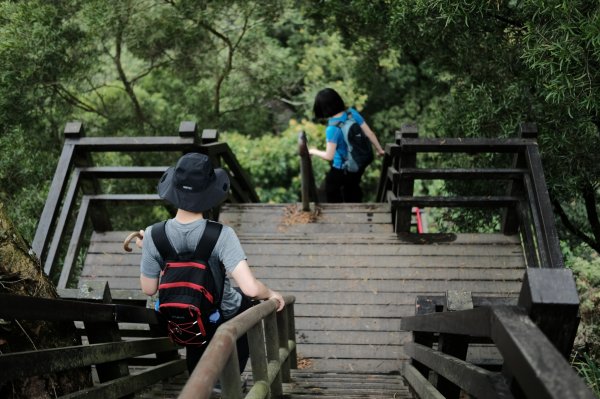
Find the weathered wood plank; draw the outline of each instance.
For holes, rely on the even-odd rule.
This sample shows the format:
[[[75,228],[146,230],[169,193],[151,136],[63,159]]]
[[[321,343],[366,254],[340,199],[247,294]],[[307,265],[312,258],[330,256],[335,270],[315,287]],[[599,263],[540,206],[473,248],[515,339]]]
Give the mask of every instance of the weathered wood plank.
[[[391,219],[389,212],[361,212],[363,213],[354,212],[342,214],[341,213],[320,215],[316,216],[314,221],[310,224],[334,224],[341,228],[339,225],[349,223],[366,223],[389,224]],[[246,212],[242,213],[229,213],[220,216],[219,221],[226,224],[238,224],[243,225],[263,222],[277,225],[293,222],[285,213],[255,213]],[[304,224],[296,221],[295,223]]]
[[[279,234],[263,234],[246,231],[243,229],[236,231],[240,239],[268,241],[272,240],[289,241],[295,241],[302,240],[306,241],[323,240],[327,242],[345,241],[349,240],[356,241],[364,240],[385,243],[394,242],[400,245],[412,245],[402,241],[394,234],[343,234],[327,235],[311,236],[304,234],[287,234],[283,236]],[[509,244],[520,245],[520,238],[516,235],[505,235],[501,233],[489,233],[483,234],[467,233],[453,234],[453,240],[447,243],[448,245],[469,244]],[[139,230],[138,226],[134,226],[131,231],[119,231],[93,232],[91,239],[92,242],[110,242],[121,243],[127,235],[133,231]]]
[[[412,280],[382,281],[378,282],[370,281],[364,282],[355,280],[343,281],[335,280],[335,291],[346,292],[360,292],[365,291],[374,293],[381,292],[396,292],[400,291],[417,293],[432,292],[442,293],[448,290],[455,290],[470,291],[477,294],[492,293],[506,294],[517,291],[521,284],[519,280],[509,281],[480,281],[444,280]],[[331,292],[332,280],[314,280],[306,282],[281,279],[277,280],[263,278],[264,282],[275,289],[285,292],[303,293],[324,292]],[[118,289],[132,289],[139,286],[139,278],[127,277],[105,277],[111,287]]]
[[[409,357],[403,353],[403,345],[387,345],[380,343],[376,345],[344,344],[337,343],[333,344],[321,344],[303,345],[296,347],[301,357],[333,359],[379,359],[404,360]]]
[[[139,373],[100,384],[88,389],[82,390],[69,395],[60,397],[66,399],[74,399],[78,398],[95,399],[126,397],[128,395],[141,390],[154,382],[182,373],[186,370],[185,360],[175,360],[170,362],[146,369]]]
[[[399,373],[403,366],[402,365],[408,360],[402,360],[386,361],[379,359],[334,359],[310,358],[309,360],[310,370],[316,372],[322,371],[325,372],[356,372],[367,371],[374,374],[377,373],[390,373],[394,372]],[[303,358],[301,354],[299,358]]]
[[[56,372],[101,363],[106,363],[150,353],[166,351],[173,348],[172,342],[166,338],[152,338],[140,341],[115,342],[76,346],[5,354],[0,357],[0,365],[4,372],[0,376],[0,382],[8,381],[13,379]]]
[[[253,266],[252,270],[258,276],[275,276],[275,278],[296,279],[306,280],[318,278],[323,279],[350,280],[365,280],[370,279],[379,280],[383,278],[387,280],[421,279],[428,280],[434,276],[438,279],[449,280],[453,279],[470,280],[507,280],[522,279],[524,271],[507,268],[480,268],[416,267],[397,267],[393,268],[373,267],[358,265],[354,267],[346,264],[342,266],[328,267],[312,267],[308,268],[296,267],[275,268],[268,266]],[[111,266],[98,266],[91,264],[86,269],[86,276],[92,276],[96,278],[107,277],[136,277],[141,273],[137,265],[117,267]]]
[[[298,330],[296,339],[300,350],[306,346],[310,345],[327,344],[353,344],[360,343],[364,345],[376,345],[383,344],[402,345],[412,340],[412,334],[408,332],[390,331],[346,331],[342,334],[326,333],[320,330]]]
[[[316,243],[296,243],[292,245],[267,243],[263,244],[252,244],[244,243],[244,248],[247,255],[270,254],[282,254],[285,249],[287,254],[296,254],[304,256],[317,255],[335,255],[342,254],[356,256],[354,255],[372,256],[389,255],[404,256],[408,255],[431,256],[501,256],[522,255],[521,248],[516,246],[501,246],[493,245],[485,246],[464,244],[466,245],[428,245],[384,246],[372,243],[345,245],[341,242],[336,245],[323,246]]]
[[[419,256],[415,255],[401,256],[386,255],[374,257],[367,255],[338,255],[334,257],[326,255],[287,255],[283,254],[275,255],[255,255],[249,255],[248,261],[252,267],[276,268],[277,274],[285,275],[285,268],[317,268],[326,267],[353,268],[363,266],[370,267],[375,265],[380,268],[462,268],[481,268],[487,265],[494,265],[489,269],[514,269],[525,270],[525,264],[523,257],[515,254],[494,257],[478,256],[449,257],[440,255],[436,256]],[[100,267],[113,267],[117,269],[121,267],[135,267],[139,269],[141,254],[107,254],[89,253],[84,263],[86,268],[96,265]]]

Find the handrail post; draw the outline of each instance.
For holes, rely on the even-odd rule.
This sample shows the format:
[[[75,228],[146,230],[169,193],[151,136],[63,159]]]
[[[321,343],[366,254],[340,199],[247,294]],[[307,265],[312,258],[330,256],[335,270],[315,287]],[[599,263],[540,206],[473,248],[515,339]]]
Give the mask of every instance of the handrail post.
[[[389,180],[388,173],[389,168],[392,164],[392,157],[390,152],[390,146],[386,144],[384,157],[382,161],[381,173],[377,190],[376,199],[377,202],[386,202],[386,197],[387,191],[391,185]]]
[[[110,322],[84,322],[85,331],[90,344],[121,341],[121,335],[118,324],[115,320]],[[97,364],[96,369],[100,383],[130,375],[129,372],[127,361],[122,360],[117,362],[110,362],[103,364]],[[103,297],[102,302],[106,305],[112,303],[112,298],[108,282],[104,281],[88,282],[88,284],[95,285],[96,289],[103,292]]]
[[[516,209],[505,208],[502,214],[502,220],[501,225],[502,232],[506,235],[512,235],[517,233],[519,226],[519,219]],[[524,139],[536,139],[538,135],[537,127],[535,123],[521,123],[518,127],[519,136]],[[510,180],[507,187],[507,195],[518,197],[522,197],[524,192],[523,182]],[[524,153],[522,151],[514,155],[512,163],[512,168],[526,168],[526,163]]]
[[[307,138],[305,132],[301,131],[298,137],[298,146],[300,159],[301,187],[302,210],[306,212],[310,211],[310,197],[313,196],[316,204],[318,201],[316,187],[310,154],[308,153]]]
[[[201,140],[202,144],[206,144],[218,142],[219,138],[219,134],[218,130],[214,129],[204,129],[202,132],[201,136]]]
[[[278,339],[279,351],[283,350],[287,353],[289,351],[288,336],[289,338],[287,318],[288,316],[287,311],[287,307],[284,307],[284,309],[276,314],[277,321]],[[290,360],[288,356],[286,356],[286,360],[281,365],[281,376],[282,382],[286,382],[286,383],[291,381],[290,370]]]
[[[259,322],[247,332],[248,340],[250,351],[250,357],[253,379],[255,383],[259,381],[269,381],[267,358],[264,336],[265,338],[265,331],[262,322]],[[270,398],[270,395],[266,396]]]
[[[178,133],[180,137],[185,138],[193,138],[195,143],[198,142],[197,131],[196,123],[193,121],[182,121],[179,126]]]
[[[415,305],[415,315],[422,315],[434,313],[436,312],[436,306],[428,297],[418,296]],[[423,345],[429,348],[433,348],[434,338],[433,333],[416,331],[412,331],[413,338],[413,342]],[[417,370],[428,380],[431,371],[430,368],[414,359],[411,359],[412,366]]]
[[[455,358],[462,360],[466,359],[469,343],[468,338],[464,335],[445,333],[439,333],[438,350]],[[471,292],[457,291],[446,291],[446,305],[444,311],[451,312],[463,310],[473,309],[473,305]],[[437,389],[448,399],[458,399],[460,396],[460,388],[449,380],[444,377],[438,375],[437,384]]]
[[[239,363],[237,349],[237,345],[233,345],[231,353],[227,360],[220,377],[220,381],[222,386],[222,393],[224,398],[237,399],[242,399],[242,388],[240,382],[240,376]]]
[[[288,342],[293,342],[293,350],[290,351],[289,356],[289,364],[291,369],[297,369],[297,356],[295,331],[295,318],[294,303],[290,303],[292,304],[286,305],[287,315],[287,322]]]
[[[416,153],[402,151],[402,143],[405,138],[418,138],[418,129],[416,125],[412,124],[406,124],[401,127],[401,131],[397,133],[396,140],[401,149],[399,157],[393,160],[394,167],[400,172],[402,168],[412,168],[416,167]],[[412,212],[412,206],[402,206],[395,210],[394,230],[397,234],[410,231]],[[414,179],[410,178],[404,178],[400,177],[399,181],[392,185],[393,193],[397,196],[412,196],[414,193]]]
[[[527,268],[518,301],[518,305],[525,309],[531,319],[555,346],[564,357],[568,360],[573,344],[579,323],[579,299],[571,269],[563,268],[559,269],[543,268]]]
[[[279,338],[276,315],[273,312],[264,319],[265,327],[265,335],[267,354],[267,359],[269,364],[274,363],[279,366]],[[283,394],[282,379],[281,373],[277,373],[271,384],[270,389],[271,395],[275,397],[279,397]]]

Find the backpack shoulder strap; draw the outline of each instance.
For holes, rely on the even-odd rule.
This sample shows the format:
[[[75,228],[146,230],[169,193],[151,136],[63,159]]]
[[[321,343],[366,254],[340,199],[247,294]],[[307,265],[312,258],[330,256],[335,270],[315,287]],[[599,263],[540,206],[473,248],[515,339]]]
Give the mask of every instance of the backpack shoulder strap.
[[[176,256],[177,254],[175,250],[169,241],[165,231],[166,221],[162,221],[152,225],[151,233],[152,239],[158,251],[162,257],[164,261],[172,258]],[[164,265],[165,264],[161,265],[161,269],[164,269]]]
[[[207,261],[210,257],[218,239],[220,235],[223,225],[219,223],[208,220],[204,232],[198,243],[196,248],[194,252],[194,258],[201,259]]]

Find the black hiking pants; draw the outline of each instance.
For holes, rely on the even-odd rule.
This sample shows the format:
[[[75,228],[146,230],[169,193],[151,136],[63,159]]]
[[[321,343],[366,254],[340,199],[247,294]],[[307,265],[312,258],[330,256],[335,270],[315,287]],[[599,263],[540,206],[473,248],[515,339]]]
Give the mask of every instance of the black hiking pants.
[[[349,172],[344,170],[331,167],[326,176],[325,181],[326,197],[328,203],[340,203],[344,202],[349,203],[358,203],[362,202],[363,194],[360,185],[362,175],[365,170],[360,170],[357,172]]]

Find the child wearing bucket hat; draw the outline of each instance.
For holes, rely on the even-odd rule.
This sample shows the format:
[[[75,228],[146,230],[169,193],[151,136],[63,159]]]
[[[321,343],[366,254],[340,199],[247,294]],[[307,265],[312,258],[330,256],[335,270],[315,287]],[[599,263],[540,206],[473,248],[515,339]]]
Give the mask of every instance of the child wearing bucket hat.
[[[176,216],[164,223],[164,230],[171,246],[178,253],[193,252],[207,227],[207,221],[204,217],[204,213],[220,204],[227,197],[230,185],[227,173],[222,169],[213,167],[210,160],[206,155],[198,153],[188,153],[181,157],[175,166],[168,169],[160,179],[157,189],[159,196],[177,208]],[[255,278],[248,264],[247,259],[236,233],[231,227],[223,225],[208,261],[209,266],[214,275],[223,274],[221,264],[226,272],[222,277],[223,287],[220,308],[220,313],[225,321],[234,317],[252,306],[252,299],[276,299],[279,312],[285,305],[281,294],[272,290]],[[164,261],[153,239],[152,230],[154,225],[148,227],[144,232],[140,232],[143,238],[136,242],[142,251],[140,283],[142,291],[148,295],[154,295],[158,289],[162,265]],[[191,373],[208,345],[196,346],[186,346],[186,358],[189,372]],[[240,371],[244,371],[249,355],[247,336],[243,335],[237,342]],[[239,289],[232,287],[229,276],[235,280]]]

